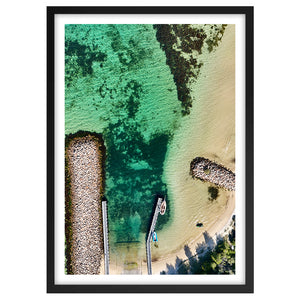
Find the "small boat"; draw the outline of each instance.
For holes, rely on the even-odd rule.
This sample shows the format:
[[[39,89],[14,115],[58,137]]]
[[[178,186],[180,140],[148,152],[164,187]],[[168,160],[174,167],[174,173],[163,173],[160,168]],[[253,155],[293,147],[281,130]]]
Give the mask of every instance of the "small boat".
[[[155,231],[153,233],[152,239],[153,237],[153,242],[155,242],[159,239],[157,239],[157,235]]]
[[[163,215],[165,214],[166,208],[166,200],[164,199],[161,204],[160,209],[160,214]]]

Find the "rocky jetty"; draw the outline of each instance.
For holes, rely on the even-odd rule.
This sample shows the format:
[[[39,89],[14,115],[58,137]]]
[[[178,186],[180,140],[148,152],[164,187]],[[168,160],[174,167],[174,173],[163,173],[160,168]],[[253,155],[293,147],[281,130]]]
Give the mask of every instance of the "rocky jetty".
[[[221,165],[207,159],[203,157],[196,157],[191,163],[190,168],[191,174],[193,178],[197,178],[203,181],[212,183],[218,186],[231,191],[235,191],[235,174],[230,170]]]
[[[76,135],[69,136],[66,141],[66,234],[67,248],[66,252],[67,262],[67,274],[90,274],[88,275],[100,274],[103,267],[103,239],[101,199],[103,195],[103,184],[104,180],[103,163],[105,153],[102,138],[96,135],[81,132]]]

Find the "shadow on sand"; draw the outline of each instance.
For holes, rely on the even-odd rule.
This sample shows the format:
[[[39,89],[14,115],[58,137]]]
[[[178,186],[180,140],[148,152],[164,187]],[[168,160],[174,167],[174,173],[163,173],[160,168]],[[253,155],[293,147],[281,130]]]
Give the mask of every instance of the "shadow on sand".
[[[188,274],[188,264],[191,272],[192,273],[196,272],[199,267],[199,259],[207,253],[207,251],[212,250],[215,246],[218,239],[216,240],[213,237],[212,238],[206,230],[203,234],[204,238],[204,242],[200,243],[197,244],[196,249],[196,254],[193,255],[192,251],[188,245],[185,245],[184,248],[185,255],[188,259],[180,259],[177,255],[174,265],[170,264],[166,264],[166,269],[163,271],[159,273],[161,274],[169,274],[167,275],[176,274]]]
[[[196,254],[193,254],[189,246],[185,244],[184,249],[186,259],[181,259],[177,256],[174,265],[170,264],[166,264],[165,270],[160,272],[161,275],[168,274],[168,275],[175,274],[233,274],[235,271],[235,252],[234,248],[235,240],[235,222],[233,227],[227,237],[225,239],[220,235],[210,236],[206,230],[203,234],[205,240],[201,243],[198,243],[196,247]],[[227,256],[222,256],[223,251],[225,248],[229,251],[226,250]]]

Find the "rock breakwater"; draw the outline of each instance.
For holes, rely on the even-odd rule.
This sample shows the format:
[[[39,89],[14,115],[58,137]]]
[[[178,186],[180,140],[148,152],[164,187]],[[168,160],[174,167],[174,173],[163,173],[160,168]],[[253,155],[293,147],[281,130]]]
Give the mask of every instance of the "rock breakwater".
[[[203,157],[196,157],[191,163],[190,168],[191,174],[193,178],[197,178],[203,181],[212,183],[218,186],[231,191],[235,191],[235,174],[230,170],[221,165],[207,159]]]
[[[67,274],[87,274],[91,275],[103,273],[103,235],[101,199],[103,195],[104,185],[104,179],[103,162],[105,158],[105,150],[101,136],[95,134],[82,132],[66,137],[66,152],[65,150],[66,166],[66,242]]]

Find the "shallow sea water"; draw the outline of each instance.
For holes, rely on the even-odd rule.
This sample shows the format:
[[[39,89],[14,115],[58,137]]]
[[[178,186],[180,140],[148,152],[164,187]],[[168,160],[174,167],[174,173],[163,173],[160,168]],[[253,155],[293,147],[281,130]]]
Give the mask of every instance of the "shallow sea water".
[[[66,25],[65,30],[66,52],[65,111],[65,134],[74,133],[80,130],[92,131],[103,134],[107,149],[106,172],[106,189],[105,193],[108,203],[110,250],[112,254],[125,246],[132,248],[140,244],[144,246],[144,233],[148,230],[156,193],[167,194],[167,186],[162,176],[165,157],[169,143],[176,129],[180,125],[181,113],[181,106],[177,98],[176,87],[169,69],[166,63],[166,58],[155,37],[155,31],[151,25]],[[157,221],[157,229],[161,228],[169,220],[172,211],[168,210],[165,216]]]

